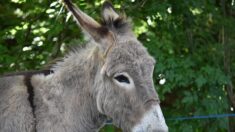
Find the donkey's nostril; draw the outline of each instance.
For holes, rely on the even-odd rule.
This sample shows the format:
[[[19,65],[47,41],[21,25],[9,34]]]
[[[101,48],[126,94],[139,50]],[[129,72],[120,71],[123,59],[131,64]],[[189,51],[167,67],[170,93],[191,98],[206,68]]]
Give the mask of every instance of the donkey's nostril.
[[[157,104],[155,103],[159,104],[160,103],[159,99],[148,99],[150,100],[146,100],[144,104],[144,105],[148,105]]]

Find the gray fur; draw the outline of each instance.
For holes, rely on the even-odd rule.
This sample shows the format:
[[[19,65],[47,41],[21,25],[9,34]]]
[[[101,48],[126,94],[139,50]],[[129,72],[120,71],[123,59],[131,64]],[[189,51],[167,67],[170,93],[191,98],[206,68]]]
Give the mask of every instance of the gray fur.
[[[80,49],[76,51],[71,52],[65,56],[63,60],[56,63],[52,68],[54,72],[48,75],[40,74],[33,75],[31,79],[31,83],[34,88],[35,119],[34,120],[32,109],[29,105],[27,88],[24,82],[25,77],[21,75],[4,77],[0,78],[0,131],[13,132],[32,132],[36,128],[37,132],[97,132],[104,124],[108,118],[112,118],[115,125],[123,129],[123,131],[131,131],[132,127],[138,123],[143,116],[145,112],[149,110],[153,104],[159,104],[159,99],[154,89],[152,77],[155,61],[147,52],[147,51],[132,33],[130,26],[124,18],[119,17],[111,18],[114,11],[108,4],[103,9],[109,9],[110,13],[103,16],[104,20],[104,25],[93,24],[94,20],[83,18],[89,16],[79,16],[81,13],[73,14],[83,30],[89,34],[91,39],[85,48]],[[113,80],[115,73],[126,72],[131,76],[134,81],[135,85],[134,89],[128,90],[119,87]],[[74,8],[68,0],[63,0],[70,11]],[[118,25],[112,25],[116,19],[120,19]],[[74,15],[78,15],[79,19]]]
[[[27,98],[28,96],[27,92],[27,88],[24,84],[24,77],[22,76],[12,76],[14,77],[10,77],[0,78],[0,131],[3,132],[25,132],[23,131],[29,132],[33,130],[34,120],[32,112],[32,108],[31,108]]]

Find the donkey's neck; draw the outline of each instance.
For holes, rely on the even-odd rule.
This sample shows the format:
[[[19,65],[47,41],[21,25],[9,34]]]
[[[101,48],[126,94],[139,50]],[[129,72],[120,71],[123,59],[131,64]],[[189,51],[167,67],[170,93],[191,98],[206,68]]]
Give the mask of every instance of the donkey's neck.
[[[106,117],[98,112],[96,104],[96,94],[94,91],[93,86],[95,77],[101,64],[99,54],[98,48],[90,48],[89,46],[85,49],[78,53],[74,52],[70,54],[62,61],[57,64],[54,69],[54,73],[50,75],[46,76],[42,75],[37,75],[33,76],[32,81],[33,86],[35,86],[35,97],[37,128],[38,130],[47,131],[53,130],[58,131],[77,131],[82,132],[87,131],[91,132],[96,131],[102,126],[106,119]]]

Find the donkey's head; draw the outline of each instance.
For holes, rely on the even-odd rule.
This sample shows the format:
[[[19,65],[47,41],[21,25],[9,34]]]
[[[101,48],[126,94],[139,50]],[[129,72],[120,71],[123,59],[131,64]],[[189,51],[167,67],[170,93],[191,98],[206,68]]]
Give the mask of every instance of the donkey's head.
[[[102,10],[103,24],[100,24],[77,8],[68,0],[64,0],[67,7],[70,10],[81,27],[99,46],[99,50],[102,54],[101,65],[98,69],[94,86],[96,90],[96,102],[98,111],[103,114],[113,119],[113,123],[121,128],[125,131],[142,132],[157,132],[159,131],[164,132],[169,130],[165,122],[159,103],[159,99],[157,93],[155,92],[152,78],[155,61],[147,52],[143,46],[132,33],[130,25],[125,18],[116,13],[114,9],[110,3],[105,2]]]

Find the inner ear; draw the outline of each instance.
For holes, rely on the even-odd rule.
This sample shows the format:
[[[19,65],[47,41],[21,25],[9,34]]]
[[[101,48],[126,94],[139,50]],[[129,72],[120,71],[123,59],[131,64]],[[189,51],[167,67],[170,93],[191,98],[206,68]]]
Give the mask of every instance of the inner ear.
[[[107,2],[104,2],[102,10],[102,16],[104,21],[106,22],[113,21],[117,20],[120,16],[119,15],[115,10],[111,3],[106,1]]]
[[[64,3],[68,10],[71,12],[75,19],[83,30],[85,32],[92,38],[96,41],[99,42],[107,36],[108,36],[109,32],[109,30],[105,27],[103,26],[91,17],[79,9],[76,5],[71,2],[71,0],[63,0]]]
[[[71,0],[63,0],[64,3],[67,8],[72,14],[80,26],[89,38],[91,38],[100,45],[101,48],[104,53],[104,57],[105,57],[115,43],[115,36],[113,32],[108,29],[108,27],[102,25],[95,20],[91,17],[79,9],[76,5],[71,2]],[[113,8],[107,5],[104,11],[106,12],[106,10],[111,8]]]
[[[131,30],[131,25],[125,15],[123,14],[119,15],[121,14],[117,13],[111,3],[107,2],[106,2],[103,4],[102,15],[103,20],[102,24],[103,26],[108,28],[110,30],[116,33],[128,35],[133,36],[133,34]]]

